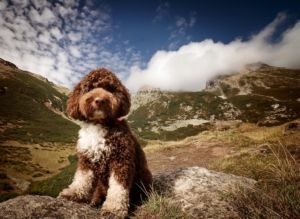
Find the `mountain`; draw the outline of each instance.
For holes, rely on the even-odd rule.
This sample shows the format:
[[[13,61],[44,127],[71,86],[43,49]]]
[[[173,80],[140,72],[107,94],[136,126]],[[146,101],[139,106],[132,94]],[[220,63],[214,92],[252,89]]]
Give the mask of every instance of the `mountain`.
[[[0,142],[7,140],[12,140],[36,142],[51,142],[62,141],[71,142],[74,136],[71,132],[77,129],[77,126],[73,123],[65,119],[66,115],[65,111],[66,107],[66,102],[68,98],[65,94],[58,91],[61,86],[57,86],[43,77],[29,72],[18,69],[15,65],[0,58],[0,98],[1,102],[0,115],[0,125],[2,134],[0,138]],[[66,88],[64,92],[68,92]]]
[[[128,117],[129,122],[137,135],[142,138],[147,139],[175,140],[196,134],[202,131],[214,128],[225,128],[244,122],[267,126],[279,125],[296,119],[300,117],[300,69],[289,69],[270,66],[263,63],[254,63],[250,65],[247,65],[243,71],[230,75],[223,75],[212,78],[207,82],[207,86],[205,90],[196,92],[173,92],[163,91],[149,87],[142,87],[132,98],[133,107]]]
[[[38,180],[57,173],[60,169],[69,164],[68,156],[75,153],[75,143],[79,126],[67,118],[65,110],[66,105],[68,89],[54,84],[43,77],[26,71],[21,70],[14,64],[4,60],[0,59],[0,149],[0,196],[4,195],[2,189],[7,190],[19,191],[23,186],[17,186],[29,183],[21,181],[31,179]]]

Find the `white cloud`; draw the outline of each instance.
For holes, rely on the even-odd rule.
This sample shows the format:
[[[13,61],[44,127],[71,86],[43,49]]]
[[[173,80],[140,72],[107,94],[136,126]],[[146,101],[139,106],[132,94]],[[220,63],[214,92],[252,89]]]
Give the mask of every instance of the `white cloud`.
[[[20,6],[18,7],[26,6],[28,4],[28,0],[12,0],[12,1],[14,4]]]
[[[38,38],[39,42],[45,43],[46,44],[50,44],[51,43],[50,39],[51,39],[49,32],[45,32],[41,34],[40,34]]]
[[[59,40],[58,41],[64,37],[64,36],[61,32],[57,27],[54,27],[50,29],[50,33],[57,39],[55,40]]]
[[[81,54],[78,48],[74,46],[70,46],[69,49],[71,53],[74,57],[79,58],[81,57]]]
[[[194,23],[195,25],[196,20],[195,13],[193,12],[191,12],[190,18],[190,22],[188,23],[187,19],[184,18],[179,16],[176,17],[175,27],[173,26],[172,26],[168,29],[172,30],[171,35],[169,38],[169,40],[173,39],[174,38],[185,36],[187,29],[193,27]],[[175,43],[171,43],[172,45],[179,43],[177,42],[173,42]],[[170,49],[170,46],[169,47]]]
[[[107,36],[102,39],[109,44],[113,41],[113,37],[109,36]]]
[[[133,50],[129,52],[123,51],[124,53],[108,51],[107,48],[113,40],[111,33],[111,20],[110,9],[108,6],[99,4],[95,7],[92,1],[85,1],[86,5],[79,5],[79,1],[75,0],[59,1],[54,4],[50,0],[46,1],[32,0],[12,0],[9,5],[7,0],[2,0],[0,4],[0,57],[16,64],[19,68],[39,74],[58,84],[71,88],[79,81],[81,77],[92,69],[102,66],[108,68],[117,73],[119,70],[122,78],[129,72],[129,66],[133,64],[138,64],[141,57],[137,56]],[[124,41],[121,41],[122,46]]]
[[[2,0],[4,1],[0,2],[0,10],[2,10],[6,8],[8,3],[7,2],[6,0]]]
[[[79,32],[76,33],[72,31],[69,33],[68,32],[68,37],[70,40],[75,42],[81,40],[82,36],[83,35]]]
[[[156,14],[157,13],[155,18],[154,18],[152,22],[155,23],[159,21],[163,20],[163,18],[169,15],[169,13],[170,3],[168,2],[163,3],[165,4],[160,4],[156,10]]]
[[[242,70],[246,64],[257,62],[261,61],[271,65],[285,67],[296,68],[300,68],[300,64],[299,60],[300,54],[300,20],[294,26],[283,33],[280,41],[272,44],[271,40],[279,24],[283,22],[286,18],[286,14],[281,12],[273,22],[257,34],[252,36],[249,40],[244,42],[239,39],[234,40],[228,44],[224,44],[220,42],[214,42],[209,39],[199,42],[193,42],[183,46],[176,51],[159,51],[155,53],[148,64],[146,69],[141,69],[136,66],[132,66],[130,75],[126,81],[126,85],[132,93],[136,92],[142,85],[148,85],[168,90],[179,91],[177,90],[198,91],[204,89],[207,80],[216,75],[233,73]]]
[[[176,20],[177,18],[176,22],[176,26],[178,27],[187,26],[187,24],[185,18],[181,17],[177,17]]]
[[[196,16],[196,12],[191,12],[190,15],[190,21],[189,26],[192,27],[193,27],[196,22],[197,18]]]
[[[178,45],[179,41],[175,41],[175,42],[170,43],[168,47],[169,50],[174,50],[178,48]]]
[[[42,20],[43,18],[43,23],[47,25],[48,26],[49,24],[56,23],[57,19],[56,17],[49,8],[45,8],[42,13],[41,16]]]

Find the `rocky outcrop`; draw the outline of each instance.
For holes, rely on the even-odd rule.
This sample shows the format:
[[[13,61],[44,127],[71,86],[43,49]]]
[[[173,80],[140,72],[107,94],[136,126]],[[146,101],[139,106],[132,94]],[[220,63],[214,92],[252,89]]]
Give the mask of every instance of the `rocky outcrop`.
[[[153,187],[156,192],[164,196],[172,198],[173,202],[177,204],[186,214],[192,218],[235,218],[236,214],[231,205],[222,199],[222,194],[234,190],[240,186],[252,188],[256,181],[249,179],[228,174],[213,171],[200,167],[187,167],[168,171],[154,175],[154,182]],[[0,203],[0,218],[60,218],[65,219],[90,218],[99,218],[99,210],[86,205],[44,196],[35,196],[25,195]]]
[[[8,61],[4,60],[0,58],[0,63],[4,65],[4,66],[8,66],[14,69],[18,69],[18,67],[14,64]]]
[[[130,113],[135,110],[139,107],[144,105],[159,98],[160,94],[160,89],[151,87],[152,86],[142,86],[137,92],[136,94],[132,96],[131,101],[131,106]]]
[[[35,196],[28,195],[24,196],[20,196],[2,203],[0,203],[0,218],[5,219],[26,219],[42,218],[53,219],[85,219],[99,218],[99,214],[96,209],[91,208],[87,205],[77,203],[65,200],[58,199],[46,196]]]
[[[222,198],[222,195],[241,187],[252,189],[256,181],[251,179],[246,178],[214,171],[201,167],[188,167],[184,168],[176,169],[160,173],[154,176],[154,188],[158,193],[170,198],[181,207],[181,210],[193,218],[238,218],[237,215],[232,206]]]

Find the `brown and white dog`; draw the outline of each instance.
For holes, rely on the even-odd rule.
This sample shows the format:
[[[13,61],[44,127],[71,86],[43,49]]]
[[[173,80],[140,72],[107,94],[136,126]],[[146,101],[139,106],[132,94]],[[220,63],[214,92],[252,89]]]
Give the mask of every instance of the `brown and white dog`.
[[[115,215],[122,217],[127,216],[130,200],[130,198],[137,198],[143,190],[149,191],[152,184],[152,176],[149,170],[144,152],[130,128],[126,120],[121,118],[128,114],[131,105],[128,91],[118,78],[110,71],[104,68],[90,71],[75,87],[68,101],[67,111],[70,117],[80,121],[81,128],[77,144],[78,166],[72,184],[61,192],[58,197],[59,198],[96,205],[103,204],[100,212],[104,215],[113,213]]]

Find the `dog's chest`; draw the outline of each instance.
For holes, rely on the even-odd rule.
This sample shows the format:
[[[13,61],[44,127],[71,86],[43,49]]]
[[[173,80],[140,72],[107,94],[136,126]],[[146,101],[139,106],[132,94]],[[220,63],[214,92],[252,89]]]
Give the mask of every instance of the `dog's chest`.
[[[99,124],[82,123],[81,125],[81,129],[79,132],[79,137],[77,145],[77,148],[78,152],[88,157],[92,163],[99,162],[107,158],[106,157],[110,151],[110,147],[106,145],[105,138],[107,131],[104,127]]]

